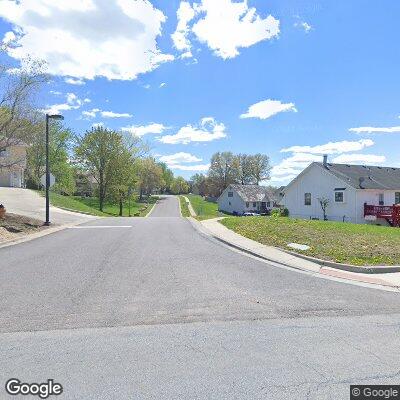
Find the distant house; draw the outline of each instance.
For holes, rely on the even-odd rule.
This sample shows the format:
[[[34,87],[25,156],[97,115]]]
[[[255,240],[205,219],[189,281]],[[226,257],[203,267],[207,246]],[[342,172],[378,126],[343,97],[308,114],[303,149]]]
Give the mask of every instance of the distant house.
[[[241,215],[246,212],[264,213],[269,211],[278,204],[279,199],[277,193],[267,187],[254,185],[250,185],[230,184],[223,192],[217,200],[218,204],[219,210],[227,213]]]
[[[15,145],[7,147],[4,149],[0,149],[0,187],[15,187],[20,188],[24,186],[25,179],[24,176],[24,172],[26,168],[26,152],[27,146],[24,144],[15,144]]]
[[[284,194],[281,204],[288,208],[290,216],[309,219],[323,219],[323,212],[318,199],[325,198],[329,200],[326,217],[330,220],[363,223],[369,222],[394,225],[393,212],[398,207],[392,207],[396,204],[400,204],[400,168],[395,168],[360,165],[336,164],[329,163],[325,155],[322,163],[314,162],[296,177],[284,190]]]

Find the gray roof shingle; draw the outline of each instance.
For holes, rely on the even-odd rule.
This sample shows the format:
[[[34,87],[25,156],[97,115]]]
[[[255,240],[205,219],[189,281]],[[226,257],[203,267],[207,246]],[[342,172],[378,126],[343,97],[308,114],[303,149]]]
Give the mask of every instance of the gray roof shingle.
[[[351,186],[357,189],[369,189],[392,190],[400,190],[400,168],[358,165],[338,164],[334,164],[328,163],[325,168],[322,163],[315,163],[326,169],[331,173]]]
[[[262,186],[253,185],[249,185],[231,184],[230,188],[236,191],[243,200],[247,202],[265,202],[274,200],[273,194],[269,188]]]

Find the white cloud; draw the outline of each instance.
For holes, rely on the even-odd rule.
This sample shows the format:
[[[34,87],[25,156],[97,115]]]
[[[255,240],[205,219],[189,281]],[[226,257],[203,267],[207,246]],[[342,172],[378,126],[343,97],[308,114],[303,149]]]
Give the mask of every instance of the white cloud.
[[[334,158],[333,161],[335,163],[354,164],[352,163],[367,164],[381,164],[385,162],[386,162],[386,157],[382,155],[362,154],[343,154]]]
[[[199,126],[194,126],[189,124],[179,129],[177,133],[173,135],[166,135],[158,138],[159,141],[166,144],[187,144],[193,142],[209,142],[214,140],[221,139],[226,137],[226,126],[222,123],[218,123],[214,118],[210,117],[206,117],[201,120]]]
[[[195,11],[192,7],[189,2],[185,1],[181,1],[180,5],[177,11],[178,24],[175,32],[171,35],[175,48],[180,51],[184,51],[189,57],[192,55],[190,50],[191,48],[191,43],[187,37],[189,33],[189,23],[195,16]]]
[[[160,84],[159,87],[160,88],[167,86],[166,85],[166,83],[164,82]]]
[[[359,151],[365,148],[370,147],[374,145],[373,141],[369,139],[364,139],[357,141],[348,141],[330,142],[326,144],[314,146],[294,146],[287,148],[282,149],[281,152],[303,153],[318,154],[336,154],[355,151]]]
[[[159,160],[165,163],[170,168],[174,170],[189,171],[200,171],[204,172],[208,170],[211,164],[194,164],[191,163],[195,163],[203,161],[202,159],[189,153],[179,152],[171,155],[159,156]],[[192,164],[191,166],[186,164]]]
[[[127,113],[118,113],[111,111],[101,111],[100,113],[103,118],[131,118],[132,116],[131,114]]]
[[[260,17],[257,13],[256,8],[248,6],[247,0],[237,2],[232,0],[202,0],[192,6],[186,1],[182,1],[177,13],[178,21],[177,29],[172,36],[173,41],[176,48],[184,53],[186,58],[191,57],[191,44],[190,37],[193,35],[201,42],[206,44],[216,55],[225,59],[236,57],[239,53],[239,49],[249,47],[261,41],[271,39],[278,36],[279,32],[279,21],[270,15],[265,18]]]
[[[302,22],[298,22],[294,23],[294,27],[300,28],[304,30],[307,33],[311,30],[313,29],[311,25],[304,21],[300,21]]]
[[[386,134],[387,133],[400,133],[400,126],[396,126],[392,127],[363,127],[353,128],[349,129],[350,132],[354,132],[360,134],[365,133],[369,134],[376,133]]]
[[[282,103],[281,101],[268,99],[255,104],[249,107],[247,113],[241,115],[240,118],[257,118],[265,120],[281,112],[298,112],[293,103]]]
[[[68,111],[76,109],[78,109],[83,105],[84,101],[84,100],[79,99],[76,94],[72,93],[67,93],[65,97],[66,97],[66,102],[64,103],[51,105],[46,107],[48,108],[42,111],[45,112],[49,114],[58,114],[62,112],[63,111]]]
[[[206,164],[190,165],[181,165],[175,164],[177,165],[172,165],[168,167],[175,170],[190,171],[204,172],[209,170],[210,164]]]
[[[96,109],[93,109],[88,111],[84,111],[82,112],[82,116],[86,119],[88,119],[95,118],[98,112],[99,112],[102,110],[94,108]]]
[[[346,141],[330,142],[325,144],[314,146],[294,146],[282,149],[281,153],[293,153],[285,158],[278,164],[272,168],[271,175],[271,180],[275,182],[288,182],[304,170],[307,166],[313,162],[322,162],[322,154],[335,155],[331,162],[337,163],[354,164],[383,164],[386,160],[385,156],[380,155],[362,154],[352,153],[375,145],[373,141],[369,139],[356,141]]]
[[[70,78],[66,78],[64,81],[69,84],[74,85],[85,85],[85,84],[84,80],[80,79]]]
[[[170,155],[160,156],[159,159],[160,161],[164,162],[168,165],[180,164],[197,162],[201,162],[203,160],[189,153],[181,152]]]
[[[96,0],[21,0],[17,1],[1,1],[0,16],[13,25],[16,45],[7,49],[8,54],[15,59],[22,60],[29,55],[48,61],[48,73],[72,78],[93,79],[98,76],[113,79],[131,80],[142,74],[153,70],[163,63],[175,59],[172,55],[162,53],[156,42],[162,31],[162,26],[166,19],[165,15],[147,0],[116,0],[112,1]]]
[[[92,124],[92,128],[94,128],[94,129],[103,127],[106,125],[102,122],[97,122],[99,123],[94,123]]]
[[[160,134],[164,132],[167,128],[163,124],[155,123],[150,123],[152,124],[142,126],[134,125],[123,127],[122,126],[121,131],[131,133],[131,134],[136,136],[141,137],[147,134]]]

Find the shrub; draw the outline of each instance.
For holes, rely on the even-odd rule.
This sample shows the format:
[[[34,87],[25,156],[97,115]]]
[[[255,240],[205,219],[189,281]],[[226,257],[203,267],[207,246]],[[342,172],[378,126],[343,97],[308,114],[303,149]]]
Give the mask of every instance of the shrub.
[[[280,214],[283,217],[288,217],[289,215],[289,210],[287,208],[283,208],[279,211],[281,211]]]
[[[273,217],[277,217],[281,216],[281,212],[280,209],[272,209],[270,213],[270,216]]]

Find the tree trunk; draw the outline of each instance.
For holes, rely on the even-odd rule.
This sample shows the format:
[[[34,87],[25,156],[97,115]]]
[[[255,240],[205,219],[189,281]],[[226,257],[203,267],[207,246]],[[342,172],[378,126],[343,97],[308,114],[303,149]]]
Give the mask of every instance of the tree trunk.
[[[104,198],[104,181],[103,174],[104,173],[100,172],[99,183],[99,207],[101,212],[103,212]]]
[[[123,204],[122,197],[120,197],[119,202],[119,216],[122,217],[123,213]]]

